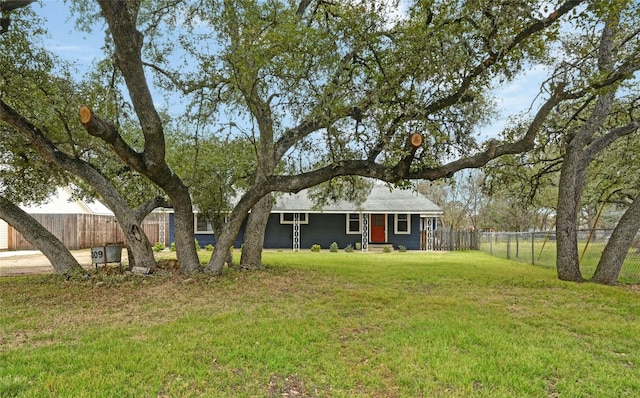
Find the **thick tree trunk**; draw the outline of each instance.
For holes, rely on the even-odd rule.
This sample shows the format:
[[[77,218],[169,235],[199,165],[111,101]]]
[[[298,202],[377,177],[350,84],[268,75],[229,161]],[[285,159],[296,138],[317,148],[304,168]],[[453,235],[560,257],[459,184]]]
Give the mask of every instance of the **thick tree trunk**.
[[[244,219],[237,219],[235,220],[231,219],[225,226],[216,238],[216,247],[205,269],[205,272],[215,275],[217,275],[221,273],[229,257],[230,249],[236,237],[243,220]]]
[[[127,240],[126,244],[130,259],[129,264],[130,269],[135,266],[140,267],[147,268],[152,272],[156,268],[155,256],[154,258],[152,247],[146,235],[138,223],[133,221],[123,224],[123,219],[118,220]],[[133,263],[131,260],[133,257]]]
[[[188,192],[176,192],[165,189],[165,192],[170,195],[173,204],[175,225],[174,231],[177,253],[177,258],[181,271],[186,274],[191,274],[200,270],[200,262],[195,248],[194,223],[193,211]]]
[[[89,165],[78,159],[69,160],[65,162],[60,161],[55,163],[79,177],[96,189],[103,201],[114,214],[125,236],[129,255],[135,259],[135,264],[130,262],[129,267],[135,266],[147,268],[151,271],[155,270],[156,264],[151,244],[141,226],[144,216],[138,214],[135,210],[131,209],[122,195],[114,188],[113,184]]]
[[[175,240],[177,248],[177,257],[182,273],[190,274],[200,269],[200,263],[195,249],[192,201],[188,189],[177,175],[173,173],[164,160],[164,142],[162,135],[154,137],[150,136],[144,147],[150,148],[148,153],[141,154],[133,150],[119,134],[112,125],[101,119],[88,108],[83,106],[80,110],[81,121],[89,134],[102,139],[109,144],[117,155],[127,164],[151,180],[167,194],[171,200],[173,206],[175,219]],[[149,153],[154,152],[155,161],[151,161],[152,157]],[[156,146],[150,142],[157,142]],[[161,130],[160,124],[157,129]],[[162,147],[161,150],[155,146]]]
[[[98,0],[102,13],[109,27],[119,68],[126,84],[132,104],[140,123],[144,137],[144,150],[140,152],[130,146],[112,124],[99,120],[90,110],[81,108],[80,119],[89,133],[104,140],[123,161],[158,185],[170,198],[173,204],[175,219],[175,238],[178,262],[183,273],[190,274],[197,271],[201,266],[195,249],[192,204],[188,189],[177,175],[172,172],[165,160],[166,146],[163,123],[154,105],[154,100],[148,85],[141,54],[144,36],[137,28],[136,24],[140,3],[132,2],[125,7],[125,2],[116,2],[109,0]]]
[[[635,199],[616,226],[612,235],[604,249],[597,267],[591,281],[598,283],[609,285],[615,285],[623,265],[624,261],[634,239],[640,227],[640,194]]]
[[[224,217],[218,213],[211,218],[212,222],[213,232],[214,230],[214,236],[218,237],[222,232],[224,228]],[[226,256],[225,262],[229,267],[233,267],[233,259],[231,250],[230,246],[226,251],[225,258]],[[220,245],[216,244],[216,250],[224,250]]]
[[[615,96],[615,90],[611,90],[599,96],[588,118],[568,142],[561,170],[559,185],[557,213],[557,271],[559,279],[570,281],[584,281],[580,272],[577,239],[578,210],[581,204],[585,183],[587,169],[595,153],[595,149],[589,147],[595,134],[602,126],[611,109]],[[610,72],[612,65],[612,39],[617,18],[613,18],[606,24],[601,36],[598,57],[598,67],[601,72]]]
[[[249,215],[245,231],[240,264],[241,268],[250,269],[259,268],[262,264],[262,254],[266,227],[271,211],[273,204],[273,196],[268,194],[252,207],[251,213]]]
[[[562,166],[559,183],[556,226],[557,248],[557,272],[559,280],[576,281],[584,281],[580,271],[577,238],[577,214],[582,194],[583,187],[578,185],[577,177],[580,158],[574,146],[570,144]]]
[[[213,253],[204,271],[216,275],[222,272],[227,259],[227,255],[241,227],[244,220],[247,216],[248,211],[259,201],[261,197],[268,193],[257,189],[249,189],[236,205],[230,215],[227,222],[221,232],[216,238],[216,249]]]
[[[57,273],[66,274],[74,270],[83,270],[79,264],[62,242],[33,218],[17,206],[0,195],[0,217],[6,221],[15,228],[32,244],[48,258]]]

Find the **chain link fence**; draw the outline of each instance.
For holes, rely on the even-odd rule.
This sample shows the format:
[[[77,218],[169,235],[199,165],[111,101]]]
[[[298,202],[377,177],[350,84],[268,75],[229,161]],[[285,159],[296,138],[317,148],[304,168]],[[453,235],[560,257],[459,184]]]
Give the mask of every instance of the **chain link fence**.
[[[478,234],[479,249],[494,256],[523,262],[548,268],[555,269],[556,265],[556,236],[554,231],[548,232],[485,232]],[[584,230],[578,231],[578,239],[581,273],[586,279],[590,278],[594,273],[603,250],[613,231],[612,229],[599,229],[597,230]],[[640,282],[640,235],[635,240],[627,255],[618,280],[622,282]]]

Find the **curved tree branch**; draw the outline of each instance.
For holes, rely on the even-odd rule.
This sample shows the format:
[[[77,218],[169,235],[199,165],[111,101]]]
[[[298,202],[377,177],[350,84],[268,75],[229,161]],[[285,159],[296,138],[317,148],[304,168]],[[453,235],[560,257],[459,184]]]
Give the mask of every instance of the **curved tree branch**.
[[[143,41],[143,35],[136,28],[136,16],[138,11],[139,3],[128,2],[124,0],[98,0],[102,13],[106,20],[115,44],[116,63],[123,75],[135,111],[139,119],[145,139],[144,146],[144,159],[152,165],[161,165],[165,163],[165,141],[162,122],[156,110],[144,71],[141,52]]]
[[[82,269],[78,262],[64,245],[58,238],[45,228],[35,219],[20,208],[4,197],[0,195],[0,217],[6,221],[15,228],[34,246],[44,254],[51,263],[57,273],[68,274],[70,271]]]

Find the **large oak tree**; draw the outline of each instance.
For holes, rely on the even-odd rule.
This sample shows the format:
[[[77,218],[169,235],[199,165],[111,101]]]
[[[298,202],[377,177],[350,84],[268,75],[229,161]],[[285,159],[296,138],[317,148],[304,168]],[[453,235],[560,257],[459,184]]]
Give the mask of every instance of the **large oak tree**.
[[[579,281],[584,280],[580,272],[577,239],[577,218],[586,181],[587,170],[595,156],[621,137],[634,133],[640,126],[640,122],[635,111],[618,114],[613,113],[616,96],[622,89],[622,83],[640,68],[640,47],[636,44],[640,33],[637,29],[638,15],[637,5],[632,2],[616,2],[601,16],[602,26],[596,46],[585,56],[580,52],[584,64],[575,80],[588,79],[592,81],[614,80],[619,82],[603,88],[593,90],[584,101],[576,101],[570,110],[564,109],[571,116],[566,120],[565,147],[559,182],[557,213],[557,269],[559,278],[564,280]],[[594,30],[586,33],[596,35],[598,31]],[[596,281],[600,281],[602,277],[596,276]]]
[[[251,184],[232,211],[222,232],[217,237],[218,249],[206,269],[214,273],[221,271],[227,252],[249,210],[263,218],[256,223],[263,226],[270,206],[269,193],[276,191],[295,192],[342,175],[358,175],[395,183],[408,179],[437,179],[469,167],[477,167],[498,156],[528,150],[543,119],[563,97],[561,84],[553,90],[526,134],[510,142],[477,143],[473,135],[475,125],[490,116],[488,93],[494,81],[508,82],[528,62],[534,62],[546,54],[548,40],[557,32],[559,21],[582,2],[566,1],[553,10],[544,10],[543,3],[531,2],[525,5],[506,2],[489,3],[442,1],[411,4],[405,16],[391,13],[388,2],[331,3],[322,1],[302,1],[298,3],[249,1],[200,3],[180,2],[164,8],[166,2],[98,1],[112,40],[114,61],[124,80],[144,138],[139,152],[121,137],[117,128],[89,111],[82,118],[89,133],[104,140],[124,162],[153,181],[171,197],[176,215],[176,238],[182,270],[191,273],[197,264],[192,251],[192,208],[187,187],[166,163],[166,143],[163,123],[157,112],[145,72],[146,65],[163,77],[165,86],[179,88],[185,92],[209,92],[212,110],[223,108],[247,122],[257,159]],[[170,54],[180,46],[180,55],[194,61],[185,63],[185,69],[177,69]],[[305,160],[295,170],[277,167],[294,157]],[[416,131],[424,136],[421,143],[412,146],[407,137]],[[168,32],[178,39],[167,41]]]
[[[87,194],[100,197],[114,213],[127,239],[130,257],[143,267],[154,268],[155,264],[150,244],[140,225],[145,216],[155,207],[164,202],[157,197],[157,190],[135,190],[130,187],[150,187],[147,183],[131,182],[137,177],[95,139],[89,139],[77,121],[77,98],[91,98],[97,103],[108,104],[100,108],[106,113],[113,114],[108,107],[114,103],[104,100],[110,96],[109,88],[93,82],[86,84],[72,79],[69,67],[48,53],[37,39],[42,32],[35,20],[30,24],[15,17],[12,31],[3,35],[0,44],[3,48],[0,64],[2,73],[0,108],[0,119],[3,123],[1,152],[3,174],[0,182],[11,192],[3,197],[14,205],[23,202],[37,202],[45,198],[44,193],[54,192],[57,184],[72,182]],[[4,212],[13,225],[32,237],[37,234],[27,232],[35,225],[22,214],[13,211],[9,214],[8,204]],[[56,248],[58,260],[64,256],[69,259],[70,253],[59,253],[63,249],[53,240],[47,241],[42,233],[38,233],[38,239],[32,239],[32,243],[46,254]],[[18,219],[24,219],[25,227],[21,226]],[[33,187],[43,187],[37,191]]]
[[[555,74],[570,82],[570,87],[566,87],[567,99],[547,122],[538,143],[541,147],[532,159],[537,163],[537,180],[550,172],[559,174],[556,212],[557,266],[558,277],[563,280],[583,281],[578,250],[578,229],[581,222],[581,214],[588,204],[595,208],[626,192],[628,208],[608,242],[592,280],[600,283],[615,284],[627,252],[640,224],[636,216],[639,204],[634,199],[637,195],[637,181],[621,178],[620,174],[633,173],[633,169],[625,166],[625,159],[615,155],[621,149],[615,150],[617,142],[636,133],[640,126],[637,103],[639,98],[633,75],[640,69],[640,54],[638,22],[638,6],[636,2],[616,1],[605,6],[588,8],[581,31],[563,40],[564,50],[559,57]],[[598,157],[608,159],[608,165],[593,165]],[[585,189],[589,194],[589,200],[584,198]]]
[[[250,184],[231,212],[222,232],[217,235],[218,247],[206,269],[214,274],[222,269],[229,248],[248,212],[263,216],[255,224],[262,227],[270,206],[269,194],[275,191],[295,192],[340,176],[355,175],[396,183],[409,179],[440,179],[466,168],[478,167],[499,156],[529,150],[543,122],[558,103],[574,94],[564,90],[567,83],[560,77],[551,82],[535,117],[522,134],[502,141],[479,142],[473,131],[492,116],[491,89],[506,84],[529,64],[542,61],[560,32],[560,21],[581,18],[576,11],[583,1],[562,1],[551,10],[546,2],[464,2],[448,0],[409,3],[406,12],[397,13],[397,5],[389,1],[328,2],[319,0],[285,1],[181,1],[97,0],[98,8],[89,14],[91,2],[74,0],[84,18],[100,17],[109,28],[105,49],[127,93],[139,132],[132,140],[123,128],[95,103],[81,109],[81,119],[87,132],[100,140],[128,167],[150,180],[170,197],[175,211],[175,234],[181,270],[189,274],[200,267],[193,243],[192,197],[184,179],[167,163],[166,123],[157,108],[157,92],[179,93],[209,105],[207,122],[238,126],[238,135],[245,136],[257,159],[249,177]],[[417,132],[422,139],[408,139]]]
[[[382,2],[335,3],[304,1],[297,4],[243,1],[222,3],[219,8],[206,11],[222,29],[215,34],[227,45],[218,58],[209,57],[206,65],[217,65],[215,87],[220,86],[249,113],[256,126],[258,163],[254,182],[231,214],[227,227],[218,238],[219,245],[230,246],[249,208],[252,216],[267,213],[270,208],[267,195],[274,191],[295,192],[339,176],[356,175],[396,183],[409,179],[439,179],[467,167],[478,167],[499,155],[529,150],[541,121],[564,94],[558,89],[550,95],[528,133],[508,143],[477,143],[471,132],[490,115],[488,92],[493,80],[508,81],[523,65],[545,54],[545,35],[555,31],[552,26],[581,2],[567,2],[542,15],[537,4],[515,5],[511,3],[433,2],[412,4],[404,18],[395,19]],[[277,164],[292,163],[290,159],[306,159],[297,170],[278,173]],[[210,272],[219,272],[224,262],[215,252],[207,268]],[[414,147],[409,140],[411,133],[421,133],[422,142]]]

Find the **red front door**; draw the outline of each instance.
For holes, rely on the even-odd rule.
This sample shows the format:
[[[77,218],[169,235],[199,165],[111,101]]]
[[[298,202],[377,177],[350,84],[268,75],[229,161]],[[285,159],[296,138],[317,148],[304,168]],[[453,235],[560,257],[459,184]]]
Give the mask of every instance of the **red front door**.
[[[382,243],[386,242],[386,214],[371,214],[370,219],[370,241],[373,243]]]

